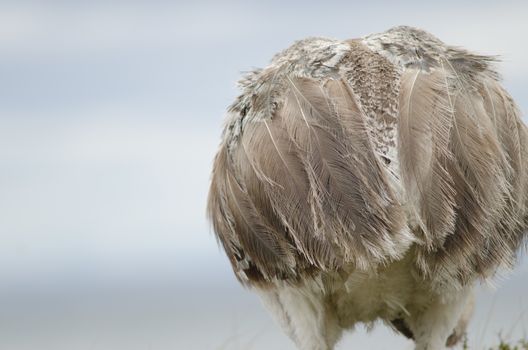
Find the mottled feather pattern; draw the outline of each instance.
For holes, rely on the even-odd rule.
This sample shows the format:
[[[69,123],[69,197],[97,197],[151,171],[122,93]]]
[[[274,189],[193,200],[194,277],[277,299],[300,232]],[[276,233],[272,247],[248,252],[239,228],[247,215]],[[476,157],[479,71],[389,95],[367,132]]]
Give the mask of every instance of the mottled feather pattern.
[[[344,41],[321,38],[302,39],[275,56],[269,66],[247,73],[239,83],[242,93],[229,108],[221,143],[214,162],[207,210],[217,237],[230,260],[238,280],[256,290],[300,349],[331,350],[343,331],[360,322],[371,326],[378,319],[415,341],[417,349],[440,350],[461,340],[473,310],[472,293],[474,282],[512,267],[526,237],[528,200],[528,133],[512,98],[501,85],[493,57],[475,54],[446,44],[425,31],[409,27],[397,27],[381,33]]]
[[[401,257],[411,242],[405,227],[405,216],[387,181],[384,168],[370,141],[363,112],[359,109],[348,83],[342,80],[329,80],[324,83],[309,78],[291,78],[281,107],[272,118],[247,123],[237,146],[231,150],[231,156],[219,177],[228,184],[222,189],[214,182],[211,196],[221,194],[226,200],[232,217],[240,216],[241,220],[235,221],[235,230],[240,233],[237,239],[245,255],[257,266],[268,263],[266,269],[260,269],[264,280],[270,281],[274,278],[295,278],[290,273],[296,266],[298,273],[308,272],[315,268],[330,271],[352,264],[361,269],[373,269],[377,264]],[[289,246],[295,246],[296,260],[292,263]],[[210,211],[217,210],[218,201],[210,201]],[[235,265],[241,279],[245,281],[244,270]],[[220,239],[228,239],[220,229]],[[229,227],[221,222],[214,227]],[[213,216],[214,222],[223,218]],[[276,240],[274,247],[272,237]]]
[[[276,56],[268,67],[249,73],[241,84],[243,93],[230,108],[222,143],[215,162],[208,209],[216,233],[223,245],[239,278],[245,282],[264,285],[278,279],[296,283],[301,277],[344,269],[375,270],[409,253],[413,254],[417,272],[438,287],[455,284],[461,286],[477,277],[488,278],[500,267],[511,266],[524,237],[526,226],[527,190],[526,155],[528,138],[518,110],[511,98],[501,86],[493,66],[495,59],[445,45],[428,33],[408,27],[399,27],[383,33],[347,41],[317,38],[302,40]]]
[[[498,75],[493,68],[494,58],[473,54],[461,49],[449,47],[427,33],[411,28],[396,28],[385,33],[370,36],[365,39],[367,45],[404,68],[400,96],[399,143],[398,153],[401,160],[401,175],[413,213],[418,212],[418,229],[412,230],[425,238],[424,244],[417,246],[417,264],[425,275],[442,285],[463,285],[477,276],[489,277],[500,267],[509,267],[513,263],[525,229],[525,189],[514,190],[516,184],[525,184],[525,169],[518,166],[522,158],[518,134],[526,138],[526,129],[512,100],[497,98],[507,95],[498,82]],[[522,203],[516,212],[511,211],[513,203]],[[416,83],[430,85],[416,87]]]

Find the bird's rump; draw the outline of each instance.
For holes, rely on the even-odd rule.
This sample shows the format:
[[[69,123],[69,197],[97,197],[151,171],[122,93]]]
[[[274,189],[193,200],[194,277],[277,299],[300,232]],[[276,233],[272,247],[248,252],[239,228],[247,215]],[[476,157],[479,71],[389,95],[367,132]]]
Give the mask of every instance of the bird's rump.
[[[488,58],[450,47],[426,37],[414,36],[407,48],[398,33],[392,36],[376,36],[345,42],[317,38],[299,42],[275,58],[268,68],[251,73],[243,83],[244,92],[230,109],[223,140],[215,160],[208,206],[214,229],[241,281],[263,285],[274,280],[296,281],[305,276],[320,272],[347,269],[375,270],[378,266],[399,259],[412,249],[418,273],[441,284],[455,281],[461,284],[475,277],[487,277],[499,267],[512,264],[526,229],[527,141],[526,129],[512,100],[501,86]]]

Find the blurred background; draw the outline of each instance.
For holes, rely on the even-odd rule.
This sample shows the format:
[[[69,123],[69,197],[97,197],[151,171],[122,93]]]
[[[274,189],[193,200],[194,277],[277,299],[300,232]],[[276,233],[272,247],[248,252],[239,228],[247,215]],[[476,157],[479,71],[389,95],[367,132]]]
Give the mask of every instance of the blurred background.
[[[204,218],[211,163],[219,140],[225,109],[237,94],[235,84],[242,71],[266,65],[273,54],[305,36],[354,38],[402,24],[426,28],[444,41],[482,53],[500,55],[504,83],[525,113],[528,109],[527,2],[491,1],[469,2],[448,0],[429,4],[418,0],[405,3],[366,1],[266,1],[194,1],[0,1],[0,349],[18,350],[203,349],[294,349],[290,342],[273,322],[256,297],[238,285]],[[476,313],[469,335],[471,348],[478,349],[497,343],[499,331],[504,338],[518,339],[528,330],[528,262],[524,259],[508,279],[497,281],[498,289],[480,288]],[[369,335],[360,326],[354,334],[346,335],[338,349],[412,349],[412,343],[380,326]]]

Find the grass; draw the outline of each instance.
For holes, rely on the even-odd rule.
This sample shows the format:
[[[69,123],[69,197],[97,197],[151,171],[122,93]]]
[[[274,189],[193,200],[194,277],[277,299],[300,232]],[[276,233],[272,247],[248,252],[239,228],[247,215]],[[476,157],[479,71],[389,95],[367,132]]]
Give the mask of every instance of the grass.
[[[527,340],[523,340],[519,341],[516,343],[509,343],[505,341],[501,340],[498,346],[496,347],[491,348],[488,350],[528,350],[528,342]]]
[[[487,350],[528,350],[528,340],[524,339],[516,342],[509,342],[503,339],[499,336],[500,341],[498,345],[491,347],[487,348]],[[471,350],[471,348],[468,344],[468,342],[467,337],[466,337],[463,342],[462,350]]]

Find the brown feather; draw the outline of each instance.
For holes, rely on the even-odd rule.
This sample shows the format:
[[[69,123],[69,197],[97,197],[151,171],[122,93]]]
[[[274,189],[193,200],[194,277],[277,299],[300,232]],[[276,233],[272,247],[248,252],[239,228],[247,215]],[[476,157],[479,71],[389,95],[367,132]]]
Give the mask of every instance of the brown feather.
[[[500,85],[492,64],[495,59],[447,46],[426,32],[406,27],[400,27],[365,39],[342,42],[316,38],[300,41],[275,57],[270,66],[250,73],[241,83],[244,92],[231,107],[220,150],[215,160],[208,205],[208,212],[217,236],[227,253],[239,278],[244,282],[266,283],[278,278],[293,282],[313,272],[356,268],[374,271],[380,265],[399,259],[415,244],[412,254],[419,271],[436,284],[464,283],[478,276],[487,278],[501,266],[511,265],[525,235],[528,203],[528,134],[513,100]]]
[[[408,200],[411,204],[419,228],[417,232],[423,234],[424,245],[429,249],[436,245],[441,244],[446,237],[453,232],[455,221],[455,192],[453,186],[453,180],[448,172],[446,167],[452,155],[449,149],[450,133],[454,118],[452,108],[449,103],[449,96],[442,87],[447,79],[444,72],[439,70],[429,73],[425,73],[418,69],[412,69],[405,72],[401,79],[400,106],[398,137],[400,164],[403,183],[406,189]]]
[[[520,122],[511,104],[506,104],[499,90],[490,95],[489,88],[486,95],[478,94],[473,81],[464,80],[460,72],[453,71],[453,65],[443,65],[429,72],[410,69],[403,74],[400,105],[399,146],[402,174],[407,193],[419,217],[418,222],[425,239],[424,249],[418,249],[417,262],[422,271],[440,281],[449,281],[453,278],[465,282],[477,273],[487,277],[499,266],[511,265],[519,240],[512,241],[510,234],[519,231],[519,214],[524,215],[521,208],[515,215],[512,206],[520,195],[524,202],[524,194],[517,194],[513,191],[516,186],[522,193],[526,192],[516,183],[525,177],[516,164],[521,163],[519,135]],[[485,75],[474,75],[471,79],[491,80]]]

